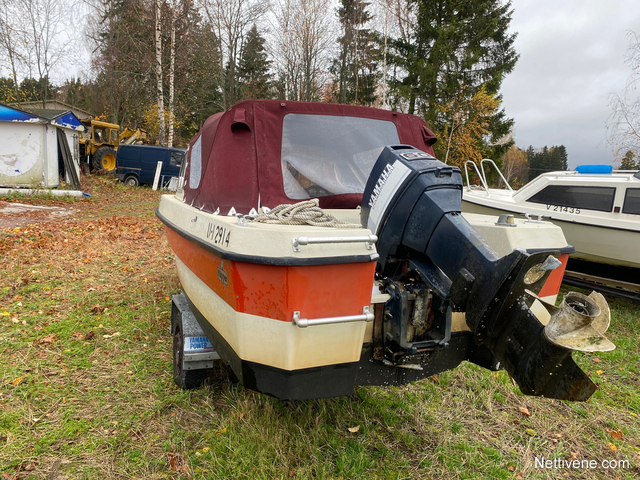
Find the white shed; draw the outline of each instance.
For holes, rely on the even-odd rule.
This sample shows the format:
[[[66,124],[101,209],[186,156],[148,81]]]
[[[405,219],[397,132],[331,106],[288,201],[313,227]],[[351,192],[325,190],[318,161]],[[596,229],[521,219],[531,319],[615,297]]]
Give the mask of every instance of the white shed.
[[[0,103],[0,186],[39,188],[55,188],[60,184],[60,177],[75,188],[79,190],[79,149],[78,144],[80,133],[85,129],[72,112],[57,112],[48,118],[5,105]]]

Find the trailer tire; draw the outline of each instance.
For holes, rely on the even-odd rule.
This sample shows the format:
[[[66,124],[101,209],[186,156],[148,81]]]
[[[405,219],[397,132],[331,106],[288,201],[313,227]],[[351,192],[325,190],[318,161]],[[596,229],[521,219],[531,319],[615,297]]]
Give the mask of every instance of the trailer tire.
[[[180,321],[180,325],[176,325],[173,335],[173,371],[175,383],[182,389],[192,389],[200,387],[203,383],[209,371],[205,369],[193,370],[183,370],[183,363],[184,341]]]
[[[116,170],[116,150],[111,147],[102,147],[95,152],[91,159],[93,169],[99,170],[103,169],[108,172]]]
[[[124,183],[129,186],[139,186],[139,181],[136,175],[130,174],[125,178]]]

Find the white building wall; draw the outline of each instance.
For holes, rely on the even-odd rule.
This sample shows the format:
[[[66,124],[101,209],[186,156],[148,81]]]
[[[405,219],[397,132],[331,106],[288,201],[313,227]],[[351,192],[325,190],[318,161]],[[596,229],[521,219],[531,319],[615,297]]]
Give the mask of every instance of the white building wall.
[[[45,125],[45,141],[46,149],[45,156],[46,160],[45,167],[45,188],[56,188],[59,184],[59,165],[58,156],[57,133],[57,127],[53,125]]]
[[[46,186],[45,178],[46,163],[45,133],[46,125],[26,122],[0,122],[0,185],[9,186],[29,186],[42,187]]]

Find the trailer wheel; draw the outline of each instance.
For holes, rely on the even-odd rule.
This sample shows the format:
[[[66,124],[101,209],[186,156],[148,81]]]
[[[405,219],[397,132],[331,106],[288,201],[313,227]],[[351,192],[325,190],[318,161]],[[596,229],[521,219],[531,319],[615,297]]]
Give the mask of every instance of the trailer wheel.
[[[135,175],[131,174],[132,175],[127,176],[124,181],[125,184],[131,186],[139,186],[139,181],[137,177]]]
[[[92,165],[94,169],[98,170],[103,169],[107,171],[112,171],[116,169],[116,150],[111,147],[103,147],[98,149],[92,157]]]
[[[182,389],[193,389],[201,386],[208,372],[207,370],[183,370],[183,363],[184,341],[181,329],[181,325],[176,325],[173,335],[173,371],[175,383]]]

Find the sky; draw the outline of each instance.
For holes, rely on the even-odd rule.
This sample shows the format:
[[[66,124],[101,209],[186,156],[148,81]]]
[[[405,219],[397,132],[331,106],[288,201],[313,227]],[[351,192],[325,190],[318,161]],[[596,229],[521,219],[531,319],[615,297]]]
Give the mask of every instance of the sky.
[[[505,77],[502,85],[503,105],[508,116],[515,120],[515,144],[521,148],[563,145],[567,148],[570,169],[582,164],[612,163],[614,154],[606,142],[606,121],[610,114],[609,97],[611,93],[622,93],[632,69],[625,62],[625,55],[630,42],[627,32],[632,29],[640,36],[640,2],[636,0],[512,0],[513,16],[510,31],[518,33],[514,46],[520,57],[512,73]]]

